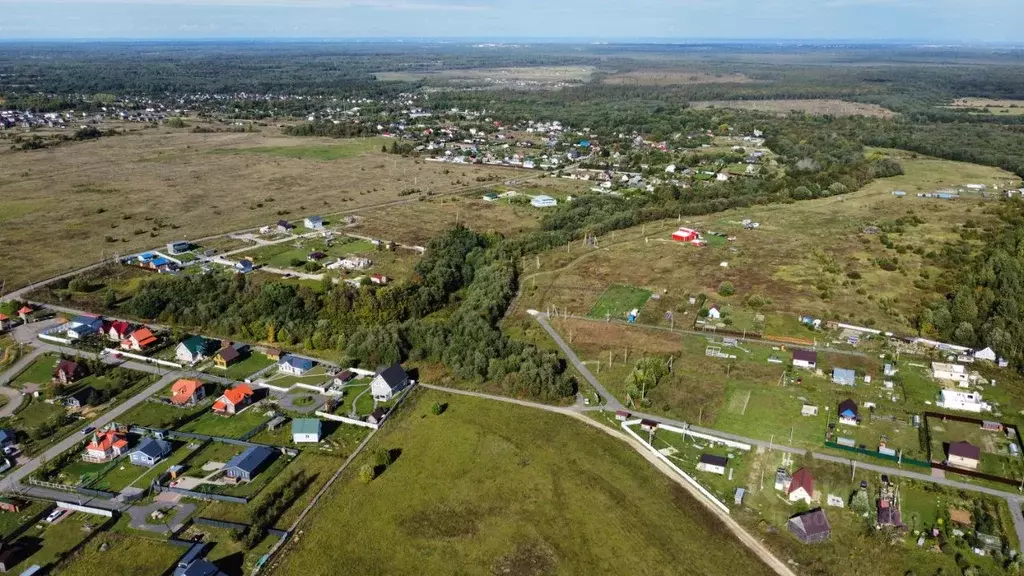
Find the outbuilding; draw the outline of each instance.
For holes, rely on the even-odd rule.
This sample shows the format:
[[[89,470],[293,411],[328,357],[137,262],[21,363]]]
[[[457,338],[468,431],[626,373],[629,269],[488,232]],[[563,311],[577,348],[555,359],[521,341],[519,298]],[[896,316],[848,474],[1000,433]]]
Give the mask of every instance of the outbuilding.
[[[321,438],[322,424],[320,420],[313,418],[297,418],[292,421],[293,443],[318,443]]]
[[[725,457],[709,454],[702,454],[700,457],[696,468],[701,471],[708,472],[720,475],[724,475],[728,464],[728,459]]]
[[[817,352],[809,350],[798,349],[793,351],[793,367],[798,368],[810,369],[812,370],[816,368],[817,356]]]

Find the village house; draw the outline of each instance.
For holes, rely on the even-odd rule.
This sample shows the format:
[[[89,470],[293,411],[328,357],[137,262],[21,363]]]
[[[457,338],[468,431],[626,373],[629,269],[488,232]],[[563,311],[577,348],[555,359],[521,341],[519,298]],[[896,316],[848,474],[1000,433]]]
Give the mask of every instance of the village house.
[[[31,306],[25,305],[18,310],[17,313],[21,320],[25,323],[29,322],[35,311]]]
[[[357,376],[349,370],[343,370],[333,376],[333,380],[332,384],[335,386],[343,386],[352,380]]]
[[[831,530],[828,520],[823,510],[819,508],[808,512],[791,517],[787,524],[788,529],[804,544],[809,544],[821,542],[830,538]]]
[[[201,401],[205,398],[205,392],[203,383],[199,380],[191,379],[178,379],[172,386],[172,392],[171,403],[178,407],[191,406]]]
[[[372,265],[372,261],[370,259],[362,257],[350,256],[327,265],[327,268],[331,270],[339,269],[348,270],[361,270],[367,268]]]
[[[837,410],[840,424],[855,426],[859,425],[860,419],[857,404],[851,399],[847,399],[839,403]]]
[[[0,511],[15,513],[19,513],[27,503],[23,501],[16,499],[4,497],[0,497]]]
[[[278,362],[278,368],[279,372],[296,376],[302,376],[314,367],[314,362],[310,359],[288,354]]]
[[[64,407],[71,409],[79,409],[87,405],[90,399],[95,393],[95,389],[90,386],[86,386],[63,398],[61,402]]]
[[[810,506],[814,496],[814,480],[810,472],[805,468],[801,468],[793,475],[787,490],[787,497],[792,502],[803,501]]]
[[[65,333],[68,338],[74,340],[99,333],[103,327],[103,320],[97,316],[79,315],[69,322]]]
[[[231,415],[235,414],[243,409],[251,403],[254,392],[248,385],[240,384],[225,391],[214,403],[212,408],[213,412],[222,415]]]
[[[965,441],[950,442],[948,446],[947,463],[951,466],[972,470],[976,470],[980,464],[981,452],[980,448]]]
[[[997,355],[991,347],[987,347],[983,349],[975,352],[974,351],[973,358],[980,360],[984,360],[994,362],[997,360]]]
[[[817,352],[808,350],[797,349],[793,351],[793,367],[798,368],[810,369],[812,370],[816,368],[817,356]]]
[[[537,195],[532,198],[530,202],[531,206],[539,208],[548,207],[553,207],[557,205],[557,200],[551,196],[545,195]]]
[[[127,350],[143,351],[152,346],[158,342],[158,338],[149,328],[143,327],[132,332],[130,336],[121,342],[121,348]]]
[[[214,356],[214,363],[217,368],[225,369],[243,359],[242,353],[245,349],[245,345],[239,344],[229,344],[222,347]]]
[[[91,462],[105,462],[122,455],[128,447],[127,436],[112,428],[100,432],[96,432],[88,445],[82,459]]]
[[[968,375],[964,366],[956,364],[932,362],[932,375],[934,379],[942,381],[950,381],[955,382],[961,387],[967,387],[969,384],[968,379]]]
[[[129,456],[129,460],[132,464],[151,467],[171,453],[172,449],[171,443],[153,438],[145,438]]]
[[[285,233],[289,233],[296,228],[296,226],[284,220],[278,220],[276,227],[278,232]]]
[[[852,370],[840,368],[834,368],[832,374],[832,381],[833,383],[845,386],[855,386],[856,382],[856,372]]]
[[[318,216],[309,216],[304,219],[303,223],[305,228],[317,230],[323,229],[324,225],[323,217]]]
[[[216,350],[217,342],[196,335],[190,337],[178,344],[175,353],[175,358],[180,362],[187,364],[193,364],[209,357],[211,351]]]
[[[66,385],[77,381],[85,377],[89,373],[84,365],[74,361],[66,359],[61,359],[55,367],[54,378],[62,384]]]
[[[615,414],[616,421],[626,421],[631,415],[629,411],[623,410],[617,410]]]
[[[126,322],[118,320],[106,321],[103,324],[103,332],[110,341],[120,342],[126,338],[131,333],[132,329],[131,325]]]
[[[370,277],[371,283],[379,285],[387,285],[390,281],[388,277],[384,275],[380,274],[372,274]]]
[[[708,454],[701,454],[696,468],[701,471],[712,473],[720,475],[724,475],[728,464],[728,458],[720,456]]]
[[[280,360],[282,356],[282,352],[280,349],[272,348],[266,348],[263,353],[267,359],[272,360],[276,362]]]
[[[167,252],[173,256],[187,252],[191,250],[191,244],[187,241],[174,241],[166,244]]]
[[[410,382],[409,377],[399,363],[397,362],[386,368],[378,371],[371,383],[370,387],[372,396],[376,401],[383,402],[391,401],[394,395],[404,389]]]
[[[297,418],[292,421],[292,434],[294,443],[318,443],[321,437],[322,425],[320,420],[313,418]]]
[[[225,465],[223,469],[227,477],[242,482],[249,482],[264,469],[268,466],[275,456],[276,451],[266,446],[250,446],[244,451],[233,458]]]
[[[941,399],[937,405],[946,409],[978,413],[991,410],[991,405],[982,401],[981,393],[961,391],[946,389],[941,391]]]
[[[12,327],[12,323],[10,319],[6,314],[0,313],[0,331],[6,330]]]

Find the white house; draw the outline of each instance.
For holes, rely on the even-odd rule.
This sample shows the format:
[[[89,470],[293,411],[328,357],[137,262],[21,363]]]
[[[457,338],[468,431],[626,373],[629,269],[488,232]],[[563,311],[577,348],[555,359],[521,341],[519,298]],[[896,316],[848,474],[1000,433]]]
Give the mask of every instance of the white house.
[[[983,401],[980,393],[945,389],[941,393],[941,398],[937,406],[950,410],[964,411],[978,413],[991,410],[991,406]]]
[[[314,362],[310,359],[296,356],[289,354],[280,359],[278,366],[279,372],[289,374],[295,376],[302,376],[314,367]]]
[[[995,362],[997,358],[996,354],[992,348],[986,347],[984,350],[976,351],[973,355],[975,359],[985,360]]]
[[[708,472],[720,475],[724,475],[728,463],[728,459],[724,457],[708,454],[702,454],[699,459],[697,469],[701,471]]]
[[[531,206],[540,208],[543,207],[552,207],[557,205],[557,200],[551,196],[545,195],[537,195],[532,198],[530,202]]]
[[[801,409],[801,416],[818,416],[818,406],[804,404]]]
[[[304,219],[303,223],[306,228],[316,230],[323,229],[324,223],[322,217],[318,216],[309,216]]]
[[[399,363],[397,362],[382,370],[378,371],[371,383],[371,393],[374,400],[381,401],[390,401],[394,395],[406,387],[410,381],[406,373]]]
[[[294,443],[319,443],[321,435],[321,424],[320,420],[311,418],[298,418],[293,420],[292,426],[293,440]]]
[[[361,257],[348,257],[343,259],[339,259],[334,263],[327,265],[327,269],[336,269],[340,268],[346,270],[361,270],[367,268],[372,265],[372,261],[367,258]]]
[[[955,382],[961,387],[968,387],[968,376],[965,367],[957,364],[932,362],[933,377],[937,380],[945,380]]]
[[[816,368],[817,352],[808,350],[797,349],[793,351],[793,367],[798,368],[810,369],[812,370]]]
[[[708,311],[707,317],[710,319],[721,319],[721,314],[718,308],[713,306]]]

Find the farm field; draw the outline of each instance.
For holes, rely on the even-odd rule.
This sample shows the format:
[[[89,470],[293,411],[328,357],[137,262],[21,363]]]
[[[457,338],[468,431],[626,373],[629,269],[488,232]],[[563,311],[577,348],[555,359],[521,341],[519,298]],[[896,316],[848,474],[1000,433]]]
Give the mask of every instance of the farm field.
[[[921,301],[932,296],[931,287],[940,273],[924,256],[942,242],[959,238],[959,229],[968,219],[981,226],[993,219],[978,196],[963,196],[957,202],[918,197],[914,194],[970,183],[1005,186],[1020,181],[1008,173],[983,166],[917,157],[895,151],[869,151],[899,158],[906,175],[876,181],[859,191],[838,197],[730,211],[691,220],[665,220],[599,237],[597,250],[575,242],[570,251],[556,248],[540,256],[540,267],[526,266],[518,312],[530,308],[544,310],[549,305],[583,316],[610,286],[627,285],[661,294],[654,314],[641,310],[639,321],[668,326],[664,311],[673,311],[675,325],[692,324],[695,311],[689,308],[687,296],[707,295],[708,303],[731,307],[736,312],[764,314],[766,331],[780,330],[785,335],[810,334],[794,324],[799,315],[808,314],[908,333],[914,330],[911,319]],[[671,241],[670,233],[679,226],[726,233],[736,239],[720,247],[699,248]],[[864,233],[869,226],[893,226],[888,236],[898,250],[883,246],[879,234]],[[753,219],[761,224],[757,230],[743,230],[742,219]],[[732,295],[718,293],[724,282],[732,283]],[[892,196],[892,190],[906,190],[906,198]],[[882,266],[883,262],[895,262],[891,272]]]
[[[886,118],[894,117],[895,113],[883,107],[873,104],[836,100],[816,99],[812,100],[792,99],[794,100],[736,100],[702,101],[690,102],[694,108],[732,108],[774,113],[780,115],[786,115],[793,111],[803,112],[814,115],[851,116],[866,116]]]
[[[25,152],[0,151],[1,242],[10,253],[34,253],[34,259],[4,258],[3,263],[9,287],[95,262],[99,256],[123,255],[187,237],[202,245],[205,236],[272,223],[282,218],[295,219],[313,213],[328,215],[379,203],[403,200],[397,193],[411,187],[442,194],[492,181],[502,181],[521,172],[502,168],[475,166],[454,173],[445,166],[382,153],[366,143],[352,144],[342,140],[282,137],[273,133],[192,133],[185,130],[161,129]],[[310,159],[323,156],[322,148],[347,151],[334,161]],[[64,240],[61,251],[50,250],[49,239],[58,236]],[[366,153],[351,155],[362,147]]]
[[[322,161],[330,161],[354,157],[379,151],[381,147],[393,142],[393,138],[359,138],[351,139],[335,144],[271,146],[263,146],[256,148],[234,149],[230,148],[214,149],[211,153],[226,154],[252,154],[288,158]]]
[[[651,292],[649,291],[621,285],[615,285],[608,288],[600,297],[588,314],[592,318],[614,317],[621,320],[632,310],[640,308],[646,303],[651,296]]]
[[[97,536],[84,547],[73,555],[66,558],[55,568],[53,573],[66,576],[93,576],[97,574],[106,574],[112,576],[127,574],[142,576],[157,576],[169,570],[187,549],[179,546],[175,546],[161,540],[112,532],[106,532]],[[106,545],[104,551],[99,549]]]
[[[42,521],[30,527],[11,543],[14,546],[21,546],[29,556],[25,557],[14,565],[14,571],[22,571],[35,564],[42,566],[56,562],[86,539],[95,530],[108,519],[104,517],[88,515],[83,513],[70,512],[53,525]]]
[[[595,68],[588,66],[531,66],[526,67],[456,69],[437,69],[431,70],[391,72],[387,71],[375,72],[374,76],[381,81],[412,81],[422,79],[458,81],[478,83],[518,83],[582,82],[589,79]]]
[[[631,573],[662,573],[666,567],[687,564],[689,572],[760,574],[769,572],[686,494],[618,441],[593,428],[553,415],[490,401],[419,392],[372,442],[370,449],[402,450],[398,458],[380,477],[365,485],[350,468],[327,496],[333,505],[315,509],[303,528],[305,536],[292,544],[270,570],[271,574],[331,574],[333,562],[342,562],[355,573],[421,574],[504,573],[528,566],[532,573],[603,573],[620,567]],[[436,401],[448,402],[450,408],[440,416],[430,414],[430,404]],[[350,535],[341,541],[330,535],[340,531]],[[396,508],[393,503],[400,493],[404,505]],[[582,541],[601,542],[601,546],[580,545]],[[583,445],[589,446],[585,455],[575,452]],[[414,477],[419,489],[407,490]]]
[[[976,109],[983,109],[983,112],[972,112],[978,114],[984,113],[998,115],[1024,115],[1024,100],[1008,100],[984,98],[958,98],[950,105],[945,107],[953,109],[971,108]]]

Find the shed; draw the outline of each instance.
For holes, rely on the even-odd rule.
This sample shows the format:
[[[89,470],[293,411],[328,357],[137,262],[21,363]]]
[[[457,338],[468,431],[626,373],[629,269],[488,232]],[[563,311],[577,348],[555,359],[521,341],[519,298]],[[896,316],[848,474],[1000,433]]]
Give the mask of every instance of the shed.
[[[809,350],[798,349],[793,351],[793,363],[794,367],[810,369],[816,368],[817,356],[817,352]]]
[[[297,418],[292,421],[293,443],[316,443],[320,441],[321,436],[322,424],[320,420],[313,418]]]
[[[828,539],[831,534],[831,529],[826,516],[823,510],[819,508],[809,512],[797,515],[793,517],[788,521],[787,526],[792,533],[802,542],[806,544],[821,542]]]
[[[742,504],[743,499],[745,495],[745,488],[739,487],[741,488],[737,488],[734,494],[734,505],[738,506]]]
[[[842,368],[834,368],[832,374],[832,382],[844,386],[854,386],[856,382],[856,371]]]

